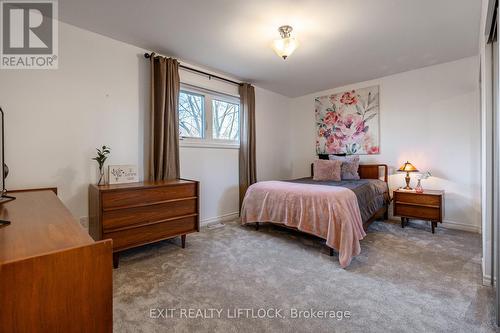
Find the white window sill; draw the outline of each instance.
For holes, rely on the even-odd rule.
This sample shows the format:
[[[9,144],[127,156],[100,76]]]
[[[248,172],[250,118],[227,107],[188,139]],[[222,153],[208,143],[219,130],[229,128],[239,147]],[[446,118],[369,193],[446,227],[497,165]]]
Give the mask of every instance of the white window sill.
[[[180,140],[179,143],[180,148],[205,148],[226,149],[239,149],[241,144],[237,143],[228,142],[206,141],[195,141],[189,140],[183,139],[185,140]]]

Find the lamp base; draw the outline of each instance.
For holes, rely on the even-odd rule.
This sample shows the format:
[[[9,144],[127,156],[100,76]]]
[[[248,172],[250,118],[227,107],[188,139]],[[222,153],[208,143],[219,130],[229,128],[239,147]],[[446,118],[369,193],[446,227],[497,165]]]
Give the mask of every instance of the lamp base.
[[[410,176],[408,171],[407,174],[405,178],[406,184],[407,185],[403,188],[406,190],[412,190],[414,189],[410,187]]]

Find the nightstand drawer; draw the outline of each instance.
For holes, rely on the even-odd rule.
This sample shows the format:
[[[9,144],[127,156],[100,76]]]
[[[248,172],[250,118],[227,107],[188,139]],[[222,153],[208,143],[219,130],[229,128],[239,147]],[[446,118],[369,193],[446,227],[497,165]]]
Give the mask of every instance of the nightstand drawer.
[[[416,204],[408,204],[399,202],[395,202],[394,209],[394,215],[399,216],[410,217],[420,219],[431,220],[436,221],[440,221],[441,217],[441,211],[439,207],[434,208],[426,206],[420,206]]]
[[[441,196],[424,194],[408,193],[395,192],[394,200],[395,202],[410,203],[426,205],[430,205],[439,206],[441,202]]]

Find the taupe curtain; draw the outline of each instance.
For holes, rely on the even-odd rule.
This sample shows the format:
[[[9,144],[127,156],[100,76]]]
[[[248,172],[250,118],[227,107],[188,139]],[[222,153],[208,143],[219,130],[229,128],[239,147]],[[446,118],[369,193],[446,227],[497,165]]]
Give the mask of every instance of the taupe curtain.
[[[241,101],[240,118],[240,138],[239,161],[239,190],[240,208],[247,189],[250,185],[256,182],[256,152],[255,129],[255,91],[252,85],[245,83],[239,87],[239,92]]]
[[[150,127],[149,180],[155,181],[160,180],[176,179],[180,177],[179,156],[179,140],[178,125],[179,121],[177,111],[180,87],[179,70],[179,62],[175,59],[156,56],[153,53],[150,59],[151,63],[151,102]]]

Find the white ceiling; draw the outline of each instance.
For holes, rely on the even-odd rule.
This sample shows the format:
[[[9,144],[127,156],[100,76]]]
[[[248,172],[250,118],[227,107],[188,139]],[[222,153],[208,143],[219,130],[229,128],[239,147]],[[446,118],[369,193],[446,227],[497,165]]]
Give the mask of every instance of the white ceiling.
[[[59,17],[64,22],[150,50],[181,58],[185,61],[224,73],[287,96],[296,96],[449,61],[477,54],[481,5],[481,0],[244,0],[61,0],[59,4]],[[293,34],[302,45],[285,62],[270,49],[271,40],[279,38],[278,27],[285,24],[293,25]]]

